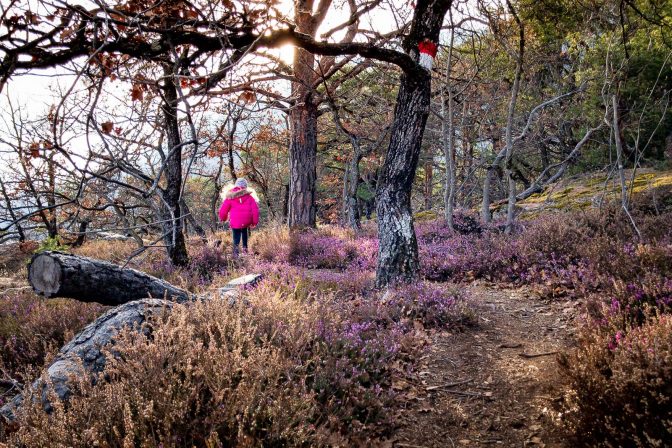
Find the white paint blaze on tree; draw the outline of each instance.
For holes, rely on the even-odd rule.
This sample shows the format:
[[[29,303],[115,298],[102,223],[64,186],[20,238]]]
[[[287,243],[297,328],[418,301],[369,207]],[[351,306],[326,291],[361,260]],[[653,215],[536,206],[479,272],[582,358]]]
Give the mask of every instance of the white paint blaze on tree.
[[[431,72],[433,65],[434,59],[436,56],[438,48],[437,44],[426,38],[418,44],[419,58],[418,63],[425,69]]]

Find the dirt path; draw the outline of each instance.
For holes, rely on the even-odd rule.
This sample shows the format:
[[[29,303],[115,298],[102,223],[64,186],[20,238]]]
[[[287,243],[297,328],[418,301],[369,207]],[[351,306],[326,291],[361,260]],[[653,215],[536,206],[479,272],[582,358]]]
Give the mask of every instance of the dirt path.
[[[399,425],[392,445],[402,448],[479,446],[529,447],[569,447],[573,445],[558,423],[558,406],[562,396],[562,384],[555,353],[571,345],[575,304],[568,302],[547,302],[523,290],[504,290],[472,285],[471,291],[479,325],[461,333],[440,332],[432,335],[428,352],[423,358],[417,376],[395,385],[406,408],[396,415]]]

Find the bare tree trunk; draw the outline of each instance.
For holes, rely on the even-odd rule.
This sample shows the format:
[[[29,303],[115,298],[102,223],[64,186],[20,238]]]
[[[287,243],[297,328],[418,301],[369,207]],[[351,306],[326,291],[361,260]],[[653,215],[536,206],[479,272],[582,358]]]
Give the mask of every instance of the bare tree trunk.
[[[165,167],[166,185],[160,191],[163,202],[161,208],[163,221],[162,225],[164,233],[163,237],[168,255],[172,263],[177,266],[187,265],[189,260],[183,231],[184,225],[184,220],[181,208],[182,164],[182,143],[179,128],[177,113],[177,106],[178,100],[175,81],[171,66],[164,64],[164,75],[162,88],[163,94],[163,101],[161,106],[167,139],[167,145],[168,153]]]
[[[12,204],[8,194],[4,183],[0,177],[0,191],[2,194],[7,206],[7,209],[10,215],[10,217],[15,224],[16,229],[19,236],[19,241],[21,242],[25,241],[26,237],[22,227],[15,213],[14,208]]]
[[[359,164],[362,158],[362,154],[356,143],[353,146],[353,154],[346,166],[344,181],[344,223],[355,231],[361,230],[361,225],[359,207],[357,195],[360,175]]]
[[[352,155],[348,160],[345,167],[343,184],[342,223],[357,231],[361,229],[361,218],[360,203],[358,195],[360,180],[360,169],[359,165],[364,156],[369,155],[372,151],[376,150],[383,141],[389,128],[386,128],[384,132],[380,134],[375,144],[363,149],[361,145],[361,138],[345,128],[340,120],[339,111],[333,101],[330,104],[332,111],[333,120],[338,129],[349,139],[352,147]]]
[[[133,269],[125,269],[110,263],[90,258],[55,252],[44,252],[33,256],[28,268],[28,280],[36,293],[48,297],[64,297],[71,298],[84,302],[96,302],[105,305],[117,305],[147,297],[162,298],[166,295],[182,302],[190,299],[190,294],[183,290],[175,287],[162,280]]]
[[[71,246],[72,247],[78,247],[82,246],[85,241],[86,237],[86,230],[90,222],[88,219],[84,219],[86,220],[81,221],[79,226],[77,239],[75,240]]]
[[[452,68],[453,49],[455,29],[452,29],[451,34],[447,63],[446,74],[446,85],[448,88],[447,111],[442,89],[442,126],[445,164],[446,170],[445,177],[444,203],[445,217],[448,226],[451,230],[454,229],[454,202],[456,181],[455,178],[455,173],[454,120],[454,94],[450,79]],[[450,19],[452,25],[452,14],[449,12]]]
[[[411,203],[411,192],[419,157],[422,140],[430,105],[431,75],[418,67],[417,73],[402,73],[389,146],[378,180],[377,195],[377,207],[379,238],[379,247],[376,280],[377,287],[384,287],[398,281],[411,281],[417,278],[419,268],[418,249],[413,223]],[[404,43],[404,49],[412,55],[417,62],[419,56],[417,46],[425,38],[437,43],[444,16],[452,4],[450,0],[437,0],[429,3],[421,0],[416,5],[411,30]]]
[[[235,169],[234,148],[234,144],[238,121],[241,115],[237,115],[235,116],[231,117],[232,123],[227,138],[227,145],[228,165],[230,177],[233,183],[237,180],[238,176]]]
[[[202,241],[206,241],[206,233],[202,226],[200,225],[191,212],[184,199],[181,199],[181,205],[182,211],[185,215],[188,222],[196,233],[201,239]]]
[[[492,215],[490,210],[491,202],[491,189],[492,179],[495,173],[499,168],[500,165],[506,154],[506,146],[497,153],[494,161],[487,168],[486,174],[483,185],[481,217],[484,223],[490,223],[492,219]],[[500,141],[497,137],[492,139],[493,145],[493,150],[496,150],[496,143]]]
[[[55,168],[53,158],[56,152],[52,152],[47,161],[48,179],[48,184],[47,203],[50,209],[47,211],[48,219],[48,223],[47,227],[49,238],[56,238],[58,235],[58,226],[57,219],[56,200],[55,193],[56,189]]]
[[[431,210],[433,206],[433,150],[429,156],[430,158],[425,162],[424,167],[425,178],[424,193],[425,205],[424,203],[425,210]]]
[[[217,171],[212,178],[214,186],[214,190],[210,199],[211,224],[210,227],[213,231],[218,228],[219,218],[218,212],[220,204],[220,197],[222,186],[220,180],[222,174],[224,162],[223,159],[223,155],[220,154],[219,162]]]
[[[612,95],[613,119],[613,131],[615,140],[617,159],[617,166],[621,189],[621,206],[638,236],[641,240],[641,234],[629,210],[629,203],[627,183],[625,177],[623,157],[623,146],[621,133],[619,112],[618,105],[618,99],[616,94]]]
[[[30,169],[25,159],[19,155],[18,159],[25,177],[26,185],[31,194],[32,195],[38,210],[38,214],[42,222],[50,235],[50,237],[52,232],[50,225],[50,219],[48,215],[48,210],[45,210],[45,208],[39,194],[36,189],[35,184],[32,177],[30,173]]]
[[[288,226],[293,227],[314,227],[316,223],[316,182],[317,124],[318,110],[313,96],[312,87],[316,78],[315,66],[316,56],[303,49],[296,48],[293,63],[293,74],[297,81],[292,83],[292,96],[294,100],[289,116],[290,130],[289,163],[290,174],[288,212]],[[313,13],[314,7],[314,0],[296,0],[295,5],[295,23],[299,32],[314,36],[322,19]]]
[[[625,175],[623,159],[623,148],[618,107],[618,100],[617,95],[612,95],[613,117],[613,130],[615,142],[617,159],[616,161],[619,177],[621,189],[621,199],[622,207],[627,210],[628,204],[628,200],[627,185]]]
[[[288,219],[289,209],[289,191],[290,189],[288,184],[284,184],[286,185],[283,185],[283,209],[282,214],[283,220],[285,223]]]
[[[119,206],[115,200],[105,197],[111,205],[117,216],[125,228],[127,233],[135,240],[139,247],[143,247],[144,243],[142,239],[134,228],[134,224],[130,223],[126,215],[124,210]]]
[[[411,191],[419,156],[421,141],[428,113],[430,86],[429,74],[425,75],[425,79],[410,80],[410,76],[403,74],[398,96],[390,146],[380,174],[377,192],[377,210],[379,233],[379,254],[377,270],[377,285],[386,286],[395,281],[410,281],[415,279],[419,267],[417,243],[413,224],[411,204]]]
[[[289,154],[290,175],[288,221],[289,227],[314,227],[316,223],[316,208],[315,204],[316,188],[317,114],[317,107],[312,103],[309,94],[303,100],[305,104],[295,107],[290,114],[291,138]],[[305,51],[297,49],[296,51],[305,53]]]
[[[506,147],[506,173],[508,180],[508,198],[506,228],[506,233],[512,233],[515,215],[516,195],[516,186],[513,169],[513,124],[517,99],[519,93],[523,67],[523,63],[525,40],[524,27],[511,3],[507,0],[508,7],[519,27],[519,48],[516,57],[516,69],[507,116],[507,124],[505,133]]]

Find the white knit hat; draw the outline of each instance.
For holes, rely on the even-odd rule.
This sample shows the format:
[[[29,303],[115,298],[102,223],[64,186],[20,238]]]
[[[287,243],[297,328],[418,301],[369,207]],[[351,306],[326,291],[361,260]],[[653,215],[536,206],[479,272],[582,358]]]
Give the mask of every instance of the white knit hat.
[[[238,178],[235,183],[235,186],[238,187],[243,188],[247,188],[248,186],[246,179],[242,178]]]

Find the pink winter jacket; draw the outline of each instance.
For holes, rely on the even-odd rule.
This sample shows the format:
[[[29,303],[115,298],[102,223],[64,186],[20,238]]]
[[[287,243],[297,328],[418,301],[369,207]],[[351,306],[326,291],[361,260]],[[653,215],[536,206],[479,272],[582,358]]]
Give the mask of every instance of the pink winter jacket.
[[[256,201],[249,190],[238,187],[235,187],[226,194],[226,198],[223,202],[219,210],[219,217],[222,222],[226,221],[230,213],[230,227],[233,229],[243,229],[252,226],[257,226],[259,219],[259,209]]]

